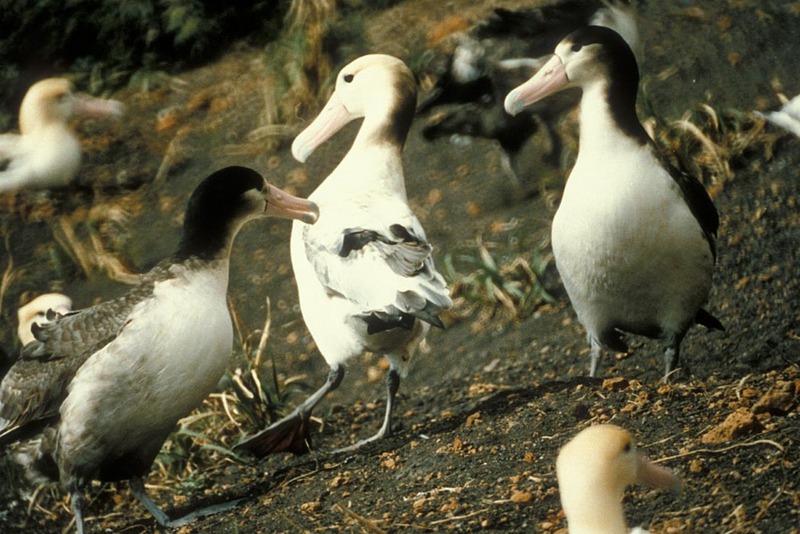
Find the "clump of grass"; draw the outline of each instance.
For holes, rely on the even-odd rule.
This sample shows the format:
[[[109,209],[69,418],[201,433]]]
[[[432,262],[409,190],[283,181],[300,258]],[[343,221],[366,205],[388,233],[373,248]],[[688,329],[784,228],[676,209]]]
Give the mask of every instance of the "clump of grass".
[[[720,110],[707,104],[703,104],[686,112],[681,119],[665,124],[654,132],[653,138],[672,155],[672,163],[696,177],[714,192],[734,178],[737,170],[770,161],[773,156],[775,144],[779,136],[765,129],[765,121],[751,113],[733,109]]]
[[[240,428],[261,429],[278,420],[290,410],[290,398],[295,392],[305,389],[301,376],[282,378],[278,373],[273,359],[269,358],[269,366],[264,362],[271,323],[270,302],[268,297],[266,303],[266,317],[263,329],[254,333],[259,335],[258,343],[254,348],[251,341],[252,335],[243,338],[244,364],[228,374],[228,384],[233,393],[231,406],[227,410],[230,417]]]
[[[555,302],[555,298],[547,291],[542,279],[545,270],[552,260],[552,256],[543,244],[536,248],[529,259],[519,256],[501,264],[497,261],[479,236],[474,251],[455,255],[449,254],[444,257],[444,274],[451,286],[451,293],[454,299],[454,313],[461,315],[469,315],[478,312],[480,316],[494,317],[498,312],[510,318],[526,317],[541,305]],[[467,270],[467,274],[460,274],[457,264],[462,270]]]
[[[263,62],[266,73],[263,90],[264,110],[260,126],[249,133],[248,138],[249,143],[258,143],[260,150],[273,151],[281,146],[282,142],[296,133],[296,125],[300,119],[307,119],[318,111],[324,104],[335,81],[334,70],[342,61],[348,62],[358,55],[366,52],[362,12],[370,8],[359,5],[353,6],[333,0],[291,0],[284,20],[280,36],[266,47]]]
[[[288,0],[260,0],[248,2],[247,6],[207,0],[85,0],[73,2],[58,2],[51,0],[37,0],[28,2],[12,2],[3,5],[4,32],[0,37],[0,99],[0,108],[21,98],[21,91],[42,76],[71,72],[75,74],[81,86],[90,85],[93,91],[116,89],[136,77],[136,83],[153,83],[154,77],[148,74],[161,71],[172,73],[208,60],[222,52],[231,43],[243,38],[258,40],[271,39],[277,34]]]
[[[60,216],[53,226],[53,238],[60,248],[73,263],[78,266],[83,274],[89,278],[96,271],[103,272],[114,280],[130,284],[137,283],[141,277],[108,248],[118,249],[125,238],[127,224],[131,215],[118,204],[108,203],[100,203],[87,210],[78,210],[68,215]],[[58,262],[54,262],[54,265],[58,271]]]
[[[325,50],[325,40],[336,14],[336,3],[332,0],[322,0],[311,2],[303,0],[292,0],[284,22],[284,30],[282,36],[267,46],[264,58],[267,75],[264,88],[265,110],[262,127],[250,134],[251,138],[263,138],[267,150],[276,149],[281,139],[273,134],[286,133],[276,125],[295,123],[298,116],[302,116],[319,106],[323,91],[330,82],[331,62]]]

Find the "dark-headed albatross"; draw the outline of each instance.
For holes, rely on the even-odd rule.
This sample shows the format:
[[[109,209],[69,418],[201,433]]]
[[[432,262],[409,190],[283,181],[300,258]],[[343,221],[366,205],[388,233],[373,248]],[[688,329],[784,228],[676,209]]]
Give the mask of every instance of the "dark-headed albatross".
[[[124,108],[119,101],[92,98],[75,92],[70,81],[62,78],[49,78],[33,84],[23,99],[19,113],[19,134],[9,133],[0,135],[0,161],[2,165],[0,172],[0,193],[23,188],[37,188],[58,187],[68,185],[78,172],[81,161],[80,143],[69,127],[69,122],[75,115],[104,116],[119,116]]]
[[[552,224],[552,247],[559,272],[573,306],[591,344],[591,377],[596,375],[602,348],[625,352],[627,348],[620,335],[621,331],[665,340],[665,378],[678,366],[680,343],[693,323],[721,330],[720,322],[700,307],[708,300],[716,254],[715,242],[719,221],[717,211],[705,189],[696,179],[675,169],[661,157],[637,117],[635,107],[639,77],[635,57],[623,38],[608,27],[588,26],[567,36],[557,45],[554,56],[529,80],[506,95],[505,108],[512,115],[547,96],[567,87],[581,87],[579,152]]]
[[[368,350],[385,356],[389,361],[386,410],[382,426],[376,434],[347,448],[352,449],[389,435],[396,393],[411,357],[431,325],[442,327],[438,312],[453,305],[444,279],[436,270],[424,230],[408,204],[401,154],[414,114],[417,90],[414,75],[402,61],[389,55],[366,55],[351,62],[339,72],[332,97],[317,117],[293,142],[292,153],[302,163],[317,147],[350,121],[364,117],[351,149],[321,185],[308,197],[319,205],[320,219],[314,226],[293,225],[291,243],[292,260],[303,318],[330,370],[326,383],[290,414],[236,447],[260,455],[282,451],[307,452],[308,423],[312,410],[324,396],[338,387],[344,377],[344,363]]]
[[[34,331],[37,340],[27,345],[22,355],[0,385],[0,444],[27,434],[52,422],[41,440],[42,454],[54,458],[60,480],[70,493],[79,533],[83,531],[83,491],[91,480],[110,481],[129,480],[132,492],[161,525],[177,526],[197,516],[197,512],[172,522],[146,494],[143,481],[162,445],[180,418],[184,417],[214,389],[227,366],[232,350],[232,325],[226,301],[231,245],[241,226],[251,219],[272,216],[315,222],[318,212],[314,203],[293,197],[266,182],[256,171],[241,167],[228,167],[211,174],[195,189],[188,203],[182,237],[175,254],[143,276],[142,282],[123,296],[65,316]]]

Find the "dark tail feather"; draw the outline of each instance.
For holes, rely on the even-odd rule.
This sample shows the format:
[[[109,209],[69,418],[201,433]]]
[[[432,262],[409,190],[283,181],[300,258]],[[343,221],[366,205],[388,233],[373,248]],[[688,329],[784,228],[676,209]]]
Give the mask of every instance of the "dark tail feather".
[[[416,312],[410,313],[401,312],[397,315],[380,314],[373,312],[369,314],[361,315],[360,318],[368,324],[367,333],[371,335],[396,328],[402,328],[408,330],[413,328],[415,318],[427,322],[436,327],[444,329],[445,325],[436,313],[429,310],[425,309]]]
[[[246,451],[260,458],[270,454],[281,452],[290,452],[296,455],[301,455],[310,451],[309,447],[310,439],[309,422],[301,416],[295,416],[280,420],[264,430],[234,446],[234,451],[238,453]]]
[[[724,331],[725,329],[722,323],[715,317],[711,314],[702,308],[698,310],[695,316],[695,321],[696,323],[704,326],[709,329]]]
[[[431,325],[441,329],[445,329],[445,326],[443,322],[436,312],[425,310],[419,312],[415,312],[413,315],[419,319],[429,323]]]

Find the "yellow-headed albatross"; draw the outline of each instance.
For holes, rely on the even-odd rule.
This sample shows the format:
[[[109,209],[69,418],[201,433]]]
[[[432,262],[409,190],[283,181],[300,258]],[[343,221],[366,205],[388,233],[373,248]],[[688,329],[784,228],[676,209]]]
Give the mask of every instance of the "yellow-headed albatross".
[[[351,449],[389,435],[396,393],[411,357],[431,325],[442,326],[437,312],[452,305],[444,279],[436,270],[424,230],[408,204],[401,154],[414,114],[417,90],[414,75],[400,59],[385,55],[366,55],[351,62],[339,72],[332,97],[317,117],[293,142],[292,153],[301,163],[320,145],[349,121],[364,117],[351,149],[321,185],[308,197],[319,205],[320,219],[314,226],[294,225],[291,240],[292,263],[297,283],[302,314],[309,331],[331,370],[325,384],[290,414],[236,447],[260,455],[282,451],[301,453],[307,451],[308,423],[313,408],[325,395],[338,387],[344,376],[344,363],[368,350],[385,356],[391,364],[386,379],[388,396],[383,424],[375,435],[346,448]]]
[[[117,116],[122,113],[123,105],[117,101],[92,98],[74,92],[72,84],[69,80],[61,78],[49,78],[33,84],[24,97],[19,110],[19,134],[11,133],[0,135],[0,161],[2,165],[0,172],[0,193],[23,188],[41,188],[65,186],[77,175],[81,161],[81,151],[79,141],[69,127],[69,122],[74,115]]]
[[[18,338],[22,347],[34,340],[32,328],[35,324],[39,327],[46,323],[51,322],[58,317],[69,313],[72,309],[72,300],[67,296],[60,293],[46,293],[37,297],[18,309]]]
[[[661,489],[680,490],[680,479],[670,471],[651,462],[638,451],[629,432],[613,424],[601,424],[588,427],[580,432],[561,448],[557,458],[556,467],[560,498],[565,513],[570,534],[628,534],[622,504],[622,499],[627,486],[638,483]],[[637,527],[633,532],[647,533]]]
[[[622,37],[606,27],[588,26],[569,35],[557,45],[554,56],[532,78],[506,95],[505,108],[511,115],[563,88],[581,87],[579,154],[568,180],[552,226],[552,243],[556,264],[578,318],[586,329],[591,346],[591,377],[596,374],[602,348],[625,352],[627,348],[620,335],[621,331],[665,340],[665,378],[678,366],[680,344],[691,324],[698,323],[710,328],[723,329],[719,321],[700,307],[708,300],[716,254],[715,241],[719,221],[717,211],[705,189],[695,178],[680,172],[662,158],[637,118],[635,105],[639,78],[635,57]]]

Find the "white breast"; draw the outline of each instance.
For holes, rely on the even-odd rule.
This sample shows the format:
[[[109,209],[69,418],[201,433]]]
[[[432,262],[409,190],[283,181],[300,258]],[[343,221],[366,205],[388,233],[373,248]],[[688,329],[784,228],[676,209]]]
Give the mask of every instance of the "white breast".
[[[710,287],[713,258],[700,226],[682,197],[679,187],[651,153],[631,141],[628,149],[592,153],[581,148],[581,153],[565,189],[562,202],[553,221],[552,240],[557,266],[578,315],[590,331],[618,322],[634,325],[653,321],[656,316],[663,326],[680,324],[704,302]]]
[[[0,151],[10,158],[8,167],[0,173],[0,192],[26,187],[54,187],[67,185],[76,175],[81,163],[81,154],[79,142],[64,124],[57,123],[37,130],[32,133],[24,135],[6,134]]]
[[[378,256],[361,255],[359,261],[343,262],[338,254],[343,232],[359,228],[375,230],[389,235],[389,225],[399,224],[413,229],[418,237],[424,238],[424,231],[408,205],[399,153],[393,148],[368,145],[352,149],[335,169],[309,198],[318,204],[320,211],[319,220],[312,226],[295,223],[292,231],[291,252],[303,318],[328,364],[341,363],[367,350],[379,352],[398,350],[429,327],[423,324],[412,332],[400,329],[376,335],[367,335],[367,324],[358,316],[372,310],[381,310],[396,302],[398,292],[417,291],[415,284],[422,283],[419,278],[399,276]],[[311,250],[306,246],[308,241],[321,249]]]
[[[78,372],[70,386],[70,392],[61,409],[62,416],[60,446],[66,448],[83,446],[100,439],[104,447],[96,452],[101,457],[109,450],[136,448],[138,440],[148,440],[150,435],[168,429],[194,408],[213,390],[228,364],[232,346],[232,326],[225,299],[227,270],[205,271],[191,271],[181,268],[180,276],[157,285],[152,298],[142,302],[132,313],[130,322],[119,337],[92,356]]]
[[[34,133],[23,136],[23,140],[26,156],[30,158],[31,181],[29,185],[38,187],[67,185],[77,173],[81,162],[81,155],[80,144],[72,132],[64,124],[55,124]]]

